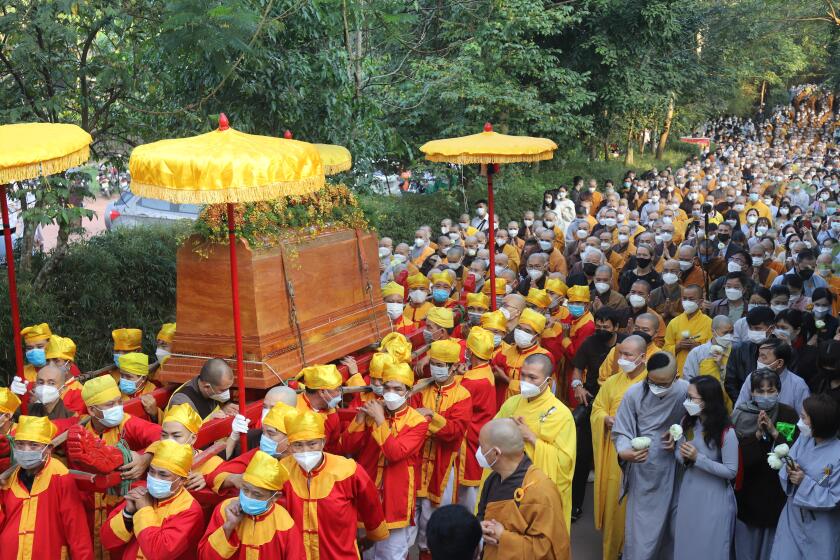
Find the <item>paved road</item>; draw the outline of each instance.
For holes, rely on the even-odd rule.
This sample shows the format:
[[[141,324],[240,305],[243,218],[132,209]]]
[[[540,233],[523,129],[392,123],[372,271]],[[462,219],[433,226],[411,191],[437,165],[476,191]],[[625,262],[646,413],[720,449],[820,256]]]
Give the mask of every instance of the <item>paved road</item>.
[[[595,530],[593,516],[593,500],[594,484],[588,483],[586,490],[586,498],[584,508],[584,516],[572,525],[571,532],[571,540],[572,556],[573,560],[602,560],[602,548],[601,533]]]
[[[116,195],[110,199],[99,196],[94,200],[85,198],[84,207],[93,210],[96,214],[93,219],[87,219],[83,220],[83,226],[88,234],[94,234],[105,230],[105,223],[104,219],[106,205],[116,199]],[[57,239],[58,229],[58,225],[50,225],[43,228],[45,250],[49,251],[55,247]],[[72,235],[71,239],[76,237]]]

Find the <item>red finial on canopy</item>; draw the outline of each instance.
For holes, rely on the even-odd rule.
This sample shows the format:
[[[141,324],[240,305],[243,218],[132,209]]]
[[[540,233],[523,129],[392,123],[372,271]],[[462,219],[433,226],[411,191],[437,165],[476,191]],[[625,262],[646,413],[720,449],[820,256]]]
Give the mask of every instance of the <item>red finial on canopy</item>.
[[[492,125],[490,122],[486,122],[484,125],[484,132],[492,132],[493,130]]]
[[[219,130],[223,131],[228,129],[230,128],[229,121],[225,113],[220,113],[219,116]]]
[[[293,135],[291,131],[287,129],[284,133],[284,138],[287,139],[293,139]]]

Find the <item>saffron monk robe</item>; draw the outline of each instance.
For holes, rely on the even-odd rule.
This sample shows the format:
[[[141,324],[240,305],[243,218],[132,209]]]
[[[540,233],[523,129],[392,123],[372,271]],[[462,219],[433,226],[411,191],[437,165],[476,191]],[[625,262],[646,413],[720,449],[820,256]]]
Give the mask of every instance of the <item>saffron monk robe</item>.
[[[17,466],[10,476],[0,487],[0,560],[40,560],[66,558],[77,560],[92,560],[94,556],[87,519],[78,490],[66,467],[51,457],[52,450],[51,441],[58,429],[47,417],[20,416],[14,444],[14,455]]]
[[[472,402],[472,414],[467,434],[461,446],[459,458],[459,477],[458,502],[472,512],[475,508],[478,488],[483,472],[476,459],[475,453],[478,447],[478,438],[481,428],[494,417],[496,410],[496,395],[494,385],[495,380],[489,362],[493,352],[493,333],[479,326],[471,328],[467,340],[468,358],[467,362],[469,368],[460,379],[460,383],[470,393]]]
[[[355,457],[375,483],[383,505],[386,522],[390,533],[387,539],[376,543],[365,554],[365,559],[386,560],[406,557],[413,540],[414,513],[417,489],[420,479],[417,472],[421,449],[425,440],[429,423],[426,418],[410,406],[406,398],[415,381],[412,368],[406,363],[386,364],[382,378],[383,395],[382,400],[371,400],[360,407],[353,421],[349,425],[344,437],[348,449],[357,450]]]
[[[412,406],[430,421],[428,433],[422,452],[421,463],[421,476],[416,512],[418,537],[417,542],[422,552],[427,552],[426,527],[434,509],[441,505],[447,505],[453,502],[459,483],[457,458],[472,417],[472,400],[469,393],[461,384],[457,376],[461,361],[461,345],[453,340],[440,340],[432,343],[429,351],[431,376],[434,382],[412,397]]]
[[[101,542],[114,558],[125,560],[168,560],[173,559],[192,560],[197,557],[196,547],[204,528],[204,518],[200,505],[184,487],[192,465],[194,452],[192,446],[169,440],[157,442],[144,486],[134,487],[125,497],[125,502],[112,511],[101,529]]]
[[[285,457],[288,453],[287,422],[289,418],[301,413],[296,409],[278,400],[262,420],[260,443],[258,448],[252,449],[230,460],[220,464],[205,476],[206,483],[214,492],[226,496],[241,487],[242,476],[251,460],[258,450],[278,459]]]
[[[297,408],[300,412],[309,411],[316,412],[324,417],[326,429],[326,448],[328,452],[342,454],[342,449],[340,419],[335,409],[342,401],[341,387],[343,382],[343,377],[334,364],[309,366],[301,370],[297,377],[302,383],[304,387],[304,392],[298,395]]]
[[[278,460],[258,450],[252,457],[244,473],[239,496],[226,500],[217,506],[198,548],[199,560],[225,560],[233,558],[241,560],[261,559],[268,560],[302,559],[305,555],[301,533],[288,512],[277,501],[281,491],[288,480],[289,473]]]
[[[376,488],[364,469],[353,460],[324,452],[326,437],[323,416],[312,412],[304,412],[287,418],[286,424],[292,457],[287,457],[281,461],[291,475],[283,489],[283,503],[302,532],[307,560],[357,560],[360,556],[356,539],[358,526],[364,526],[367,541],[380,541],[388,538],[388,531],[382,507]]]
[[[122,397],[115,381],[110,375],[102,375],[86,382],[81,392],[90,416],[90,422],[85,426],[85,430],[109,446],[121,445],[131,453],[132,461],[122,467],[123,479],[134,480],[142,476],[147,463],[142,458],[145,448],[161,438],[161,426],[124,413],[122,405]],[[94,550],[98,560],[110,558],[99,542],[99,531],[113,508],[121,501],[122,497],[100,492],[84,492],[83,497],[93,530]]]
[[[519,393],[520,370],[525,359],[529,356],[535,354],[545,354],[554,362],[552,354],[540,345],[540,337],[545,328],[546,322],[546,317],[532,309],[526,309],[521,314],[518,325],[514,331],[514,338],[515,344],[507,346],[493,358],[492,364],[496,377],[496,402],[497,410],[509,398]]]

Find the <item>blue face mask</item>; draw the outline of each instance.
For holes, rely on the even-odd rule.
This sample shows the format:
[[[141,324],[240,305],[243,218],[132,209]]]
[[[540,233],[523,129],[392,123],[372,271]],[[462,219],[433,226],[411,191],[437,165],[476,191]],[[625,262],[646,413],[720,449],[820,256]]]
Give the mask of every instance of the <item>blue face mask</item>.
[[[147,477],[147,489],[152,496],[157,499],[162,499],[170,496],[172,492],[171,490],[172,482],[159,479],[149,474]]]
[[[137,382],[121,378],[119,382],[119,388],[122,393],[128,395],[133,395],[137,390]]]
[[[449,291],[445,289],[433,289],[432,295],[433,299],[436,303],[442,303],[446,301],[449,297]]]
[[[118,405],[102,411],[103,417],[101,421],[106,427],[116,427],[121,423],[124,417],[124,411],[122,405]]]
[[[584,314],[585,310],[585,306],[581,304],[569,304],[568,307],[570,313],[573,317],[578,318]]]
[[[260,500],[248,497],[243,490],[240,490],[239,499],[239,504],[243,512],[248,515],[255,516],[260,515],[268,509],[269,505],[269,500]]]
[[[260,450],[269,455],[273,456],[277,456],[277,442],[276,442],[263,433],[261,436],[259,446]]]
[[[122,354],[119,354],[115,353],[114,356],[114,363],[116,367],[119,367],[119,359]]]
[[[36,367],[42,367],[46,365],[46,361],[45,350],[41,348],[36,348],[27,350],[25,355],[28,363]]]

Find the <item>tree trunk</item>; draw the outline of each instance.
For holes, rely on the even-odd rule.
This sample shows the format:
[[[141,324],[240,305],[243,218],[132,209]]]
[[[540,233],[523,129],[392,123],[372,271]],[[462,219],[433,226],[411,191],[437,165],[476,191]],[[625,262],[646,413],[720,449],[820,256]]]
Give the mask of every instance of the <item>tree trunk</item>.
[[[647,141],[646,143],[645,138],[646,129],[641,132],[638,138],[639,150],[641,156],[643,156],[646,150]]]
[[[762,80],[761,88],[760,93],[760,97],[759,110],[762,114],[764,112],[764,108],[765,98],[767,86],[767,80]]]
[[[657,160],[662,160],[664,153],[666,144],[668,140],[674,114],[674,108],[675,102],[674,97],[672,94],[669,98],[669,102],[668,107],[663,125],[662,133],[661,133],[657,147],[655,156]]]
[[[594,139],[589,143],[590,153],[589,159],[590,161],[594,161],[597,159],[598,155],[598,146]]]
[[[633,144],[633,127],[631,126],[628,133],[626,147],[626,152],[624,160],[625,165],[635,165],[635,160]]]

